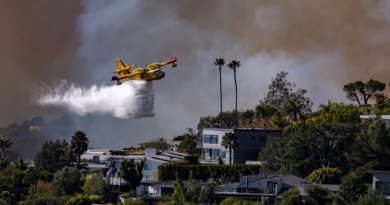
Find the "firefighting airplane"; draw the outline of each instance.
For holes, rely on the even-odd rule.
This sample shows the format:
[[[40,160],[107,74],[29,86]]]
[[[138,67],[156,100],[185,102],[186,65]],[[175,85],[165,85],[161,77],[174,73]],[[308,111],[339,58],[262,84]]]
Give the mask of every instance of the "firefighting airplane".
[[[116,60],[117,66],[117,71],[112,72],[112,73],[116,73],[120,75],[120,77],[114,76],[112,77],[111,81],[117,81],[116,85],[120,85],[122,84],[121,80],[123,81],[132,80],[151,81],[161,79],[165,76],[165,74],[160,68],[165,65],[172,64],[171,68],[178,66],[174,63],[178,60],[177,59],[176,57],[172,57],[169,61],[162,63],[157,63],[151,64],[147,66],[147,69],[141,67],[141,68],[134,69],[132,73],[130,70],[134,67],[136,67],[136,65],[129,66],[128,64],[124,65],[122,61],[119,59]]]

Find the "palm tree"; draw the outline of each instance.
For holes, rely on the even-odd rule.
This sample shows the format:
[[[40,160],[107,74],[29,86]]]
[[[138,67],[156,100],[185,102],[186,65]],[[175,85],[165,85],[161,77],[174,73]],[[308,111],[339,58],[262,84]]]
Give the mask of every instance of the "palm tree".
[[[82,154],[86,151],[87,151],[88,147],[89,140],[86,136],[86,134],[82,131],[76,131],[72,137],[70,148],[72,149],[74,154],[76,154],[77,158],[77,165],[80,170],[80,158]]]
[[[20,157],[16,160],[18,161],[14,161],[13,160],[12,165],[15,169],[19,169],[19,170],[23,171],[27,169],[27,165],[31,164],[28,162],[29,163],[25,163],[23,159]]]
[[[261,117],[263,119],[264,123],[264,135],[265,137],[265,133],[267,126],[270,122],[269,122],[272,116],[277,112],[277,108],[267,105],[264,106],[258,105],[256,107],[256,116]]]
[[[0,160],[0,171],[6,168],[7,168],[8,164],[9,166],[9,161],[8,157],[1,157]]]
[[[234,70],[234,77],[235,83],[236,99],[236,104],[235,109],[236,107],[235,112],[236,110],[235,117],[235,127],[237,130],[237,123],[238,125],[237,118],[237,87],[236,74],[236,70],[239,66],[240,68],[240,61],[233,60],[232,62],[228,64],[228,66],[229,68]]]
[[[273,117],[272,121],[273,125],[277,127],[278,128],[283,130],[285,128],[290,125],[290,124],[285,117],[278,115],[277,115]]]
[[[229,162],[231,166],[232,155],[231,157],[232,151],[232,149],[239,148],[239,142],[238,144],[239,138],[234,133],[230,132],[228,132],[223,136],[221,145],[225,147],[225,149],[229,149]]]
[[[23,180],[23,182],[26,182],[31,184],[34,186],[36,193],[37,191],[37,187],[38,181],[40,177],[40,175],[38,171],[35,167],[29,167],[26,172],[26,174]]]
[[[284,108],[284,112],[288,115],[290,120],[292,117],[292,121],[295,122],[304,118],[303,112],[301,111],[307,107],[303,104],[297,104],[297,98],[293,98],[288,100],[287,99],[287,104]]]
[[[0,135],[0,146],[2,153],[2,157],[6,156],[5,155],[5,148],[10,148],[11,146],[12,144],[13,146],[13,142],[12,142],[8,139],[6,139]]]
[[[220,82],[220,102],[221,108],[220,123],[221,123],[220,126],[222,129],[222,89],[221,74],[221,66],[224,66],[225,62],[223,58],[219,58],[213,63],[218,66],[219,66]]]
[[[324,105],[322,104],[318,107],[323,110],[320,111],[325,114],[327,118],[327,122],[329,122],[329,116],[333,111],[333,105],[332,105],[330,100],[329,99],[327,105]]]

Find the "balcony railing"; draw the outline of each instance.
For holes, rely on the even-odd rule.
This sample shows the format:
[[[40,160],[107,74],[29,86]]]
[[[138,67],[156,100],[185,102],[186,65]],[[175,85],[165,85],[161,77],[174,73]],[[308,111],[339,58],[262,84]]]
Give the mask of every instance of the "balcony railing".
[[[256,188],[228,188],[219,186],[215,188],[215,193],[219,193],[234,194],[260,194],[264,193],[264,192]]]
[[[219,156],[204,155],[201,155],[201,160],[218,160]]]

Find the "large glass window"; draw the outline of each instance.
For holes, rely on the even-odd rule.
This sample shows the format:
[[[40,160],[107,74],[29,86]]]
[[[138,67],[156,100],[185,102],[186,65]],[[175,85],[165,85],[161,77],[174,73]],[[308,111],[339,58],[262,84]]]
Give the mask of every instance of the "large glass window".
[[[204,143],[213,144],[218,144],[218,136],[216,135],[204,135]]]
[[[383,194],[389,195],[390,193],[390,182],[381,182],[377,181],[376,184],[376,189],[380,190]]]
[[[222,158],[229,158],[229,156],[230,158],[229,151],[222,151]]]
[[[161,195],[169,194],[173,194],[174,192],[174,188],[164,187],[162,187],[161,190]]]

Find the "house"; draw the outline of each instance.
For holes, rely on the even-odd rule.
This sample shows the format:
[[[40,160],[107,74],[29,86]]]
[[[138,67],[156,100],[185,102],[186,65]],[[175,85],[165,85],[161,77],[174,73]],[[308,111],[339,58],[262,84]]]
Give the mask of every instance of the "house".
[[[372,188],[375,189],[380,190],[384,196],[385,194],[387,199],[390,199],[390,171],[383,171],[367,170],[367,172],[373,175],[373,177]]]
[[[241,128],[237,129],[229,128],[203,128],[203,140],[197,142],[197,148],[202,148],[201,164],[216,164],[220,163],[225,164],[229,164],[229,149],[227,149],[221,145],[222,141],[222,138],[226,133],[231,132],[239,137],[239,148],[232,150],[232,164],[245,164],[246,161],[257,161],[258,156],[260,151],[265,145],[267,141],[270,136],[275,137],[282,137],[282,130],[278,130],[250,129],[245,129]],[[218,159],[221,158],[221,161]]]
[[[148,186],[147,190],[145,190],[144,195],[140,198],[148,204],[152,204],[152,202],[157,202],[159,201],[158,197],[160,197],[166,194],[173,194],[174,192],[174,188],[173,183],[177,182],[175,181],[177,180],[166,180],[168,181],[156,182],[141,182],[141,185]],[[202,187],[207,185],[208,183],[201,180],[197,180],[196,183],[197,186],[201,186]],[[191,182],[188,180],[182,180],[183,185],[185,186],[189,184]]]
[[[104,177],[110,177],[110,184],[116,186],[125,191],[129,189],[128,185],[125,180],[120,178],[118,173],[120,170],[121,163],[126,159],[128,160],[133,159],[137,162],[141,160],[146,159],[143,171],[143,178],[141,182],[141,186],[137,187],[137,191],[136,192],[137,196],[143,195],[147,192],[149,184],[153,184],[154,182],[158,182],[158,166],[162,164],[174,162],[183,161],[184,159],[184,154],[181,153],[171,152],[164,153],[163,155],[156,155],[156,148],[146,148],[145,151],[145,156],[138,156],[132,155],[126,156],[112,155],[108,155],[103,151],[106,149],[101,149],[94,152],[91,151],[80,156],[82,160],[92,160],[92,163],[82,163],[88,166],[88,171],[103,171]]]
[[[224,185],[216,187],[214,195],[219,199],[223,199],[229,197],[241,198],[246,199],[255,199],[260,200],[263,202],[267,199],[272,203],[277,202],[281,202],[282,200],[281,194],[293,188],[297,188],[300,192],[301,197],[304,198],[306,195],[304,191],[304,187],[316,186],[320,186],[328,188],[330,190],[329,194],[333,193],[337,193],[339,189],[339,185],[331,185],[317,184],[293,175],[255,175],[253,176],[245,176],[241,177],[239,182],[231,183],[227,183]]]
[[[380,116],[374,115],[360,115],[360,119],[377,119],[375,118],[379,117],[384,120],[385,120],[386,124],[387,122],[387,127],[389,127],[390,123],[390,115],[378,115]]]

